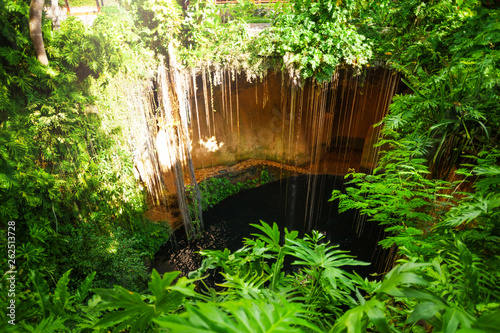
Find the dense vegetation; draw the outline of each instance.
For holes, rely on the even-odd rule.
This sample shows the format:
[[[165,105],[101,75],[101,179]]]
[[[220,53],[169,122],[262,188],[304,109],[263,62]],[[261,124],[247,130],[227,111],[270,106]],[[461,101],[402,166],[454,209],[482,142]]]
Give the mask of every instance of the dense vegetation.
[[[27,17],[28,3],[3,2],[2,14],[1,77],[1,106],[0,157],[1,196],[0,215],[3,222],[16,221],[16,239],[17,269],[22,277],[32,270],[55,281],[71,267],[77,280],[96,270],[99,284],[108,286],[112,283],[120,283],[134,289],[144,285],[146,271],[142,258],[152,256],[169,233],[165,227],[148,222],[143,217],[145,199],[132,174],[131,151],[123,146],[127,141],[126,133],[120,129],[120,112],[124,107],[108,87],[110,81],[121,77],[139,75],[147,69],[136,67],[138,58],[146,59],[148,53],[138,47],[138,38],[129,27],[128,34],[121,33],[121,27],[132,24],[123,13],[111,13],[98,19],[92,28],[86,27],[77,19],[67,19],[58,31],[51,31],[49,20],[44,26],[46,48],[50,59],[50,66],[43,66],[34,59],[27,31]],[[7,239],[7,229],[2,227],[2,241]],[[19,290],[30,289],[18,283]],[[120,244],[122,250],[116,251],[115,244]]]
[[[225,177],[214,177],[201,181],[199,184],[202,199],[201,206],[202,210],[205,211],[229,197],[243,190],[253,188],[257,186],[262,185],[271,181],[274,180],[273,177],[265,167],[260,172],[258,179],[249,179],[245,181],[233,183],[231,180]],[[189,184],[186,188],[186,194],[189,201],[189,208],[192,219],[195,217],[194,210],[196,206],[196,197],[194,188]]]
[[[235,6],[216,7],[211,1],[192,1],[186,9],[169,0],[131,0],[123,3],[127,9],[109,8],[90,28],[70,17],[55,31],[47,19],[42,29],[49,66],[38,63],[29,36],[28,1],[7,0],[0,3],[0,213],[3,250],[10,242],[8,233],[15,220],[15,258],[1,257],[2,268],[15,270],[16,326],[10,325],[7,312],[1,311],[0,330],[19,332],[146,331],[199,332],[312,332],[497,332],[500,325],[500,171],[499,160],[500,98],[500,10],[497,2],[472,0],[392,1],[328,1],[294,0],[261,9],[244,0]],[[167,57],[168,44],[173,45],[183,66],[210,69],[224,66],[256,76],[271,66],[281,66],[298,85],[309,76],[321,81],[329,79],[339,65],[361,67],[382,63],[401,72],[409,93],[395,97],[389,114],[382,123],[384,136],[380,143],[384,151],[378,168],[370,175],[355,173],[347,176],[354,185],[346,193],[334,192],[331,200],[340,200],[341,209],[357,208],[373,222],[386,226],[387,236],[381,243],[392,250],[397,266],[378,280],[368,280],[345,270],[349,265],[363,265],[339,249],[328,246],[319,232],[299,239],[295,231],[281,231],[264,223],[255,226],[261,231],[239,251],[202,251],[206,259],[199,270],[177,280],[178,273],[152,274],[148,284],[145,262],[169,236],[165,226],[144,219],[145,199],[132,174],[132,148],[127,146],[131,130],[123,126],[128,90],[149,79],[156,59]],[[255,13],[271,18],[274,25],[259,37],[249,38],[244,27],[245,19]],[[202,277],[213,268],[221,271],[224,281],[217,291],[205,285]],[[6,310],[11,298],[2,290],[0,304]],[[285,261],[297,266],[292,272],[284,269]]]

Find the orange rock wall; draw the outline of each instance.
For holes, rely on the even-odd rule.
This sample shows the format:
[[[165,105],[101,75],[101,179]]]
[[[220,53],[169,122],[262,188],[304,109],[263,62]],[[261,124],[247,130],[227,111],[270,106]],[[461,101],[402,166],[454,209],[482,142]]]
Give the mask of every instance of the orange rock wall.
[[[337,150],[342,154],[355,149],[365,157],[360,160],[367,165],[352,165],[353,168],[370,167],[374,156],[372,146],[378,135],[378,130],[373,130],[373,124],[379,122],[386,113],[395,88],[396,79],[393,73],[380,69],[370,70],[359,76],[353,78],[351,70],[344,69],[339,71],[338,77],[331,83],[320,85],[307,81],[303,88],[294,88],[287,83],[287,78],[283,79],[281,72],[271,72],[262,80],[247,82],[244,75],[232,75],[225,71],[223,76],[219,73],[206,74],[204,83],[201,76],[196,77],[196,89],[191,86],[191,129],[193,162],[196,168],[209,167],[219,165],[232,165],[240,161],[251,158],[271,160],[301,166],[319,162],[327,154]],[[217,85],[212,83],[216,81],[223,81]]]

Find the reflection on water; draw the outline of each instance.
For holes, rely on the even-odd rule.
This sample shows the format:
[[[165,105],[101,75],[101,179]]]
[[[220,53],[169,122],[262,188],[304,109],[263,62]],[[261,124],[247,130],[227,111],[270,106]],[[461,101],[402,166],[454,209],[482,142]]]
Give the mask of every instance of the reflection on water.
[[[273,182],[256,188],[243,191],[223,201],[208,211],[204,213],[204,218],[206,230],[205,235],[199,240],[188,244],[183,237],[183,232],[177,231],[178,248],[174,249],[170,244],[166,246],[157,254],[153,267],[160,271],[171,270],[179,270],[185,273],[197,269],[202,260],[194,252],[204,249],[222,249],[227,248],[234,251],[242,247],[242,239],[260,231],[249,224],[258,224],[260,220],[271,224],[275,222],[282,228],[286,227],[290,230],[297,230],[302,234],[311,228],[323,232],[332,244],[339,245],[341,250],[348,250],[360,260],[370,262],[376,261],[375,250],[379,235],[379,229],[373,223],[367,222],[360,236],[356,234],[357,213],[353,211],[341,214],[337,213],[337,204],[329,201],[333,189],[343,189],[343,178],[330,175],[303,175]],[[357,272],[363,275],[367,275],[376,271],[374,264],[369,266],[356,268]]]

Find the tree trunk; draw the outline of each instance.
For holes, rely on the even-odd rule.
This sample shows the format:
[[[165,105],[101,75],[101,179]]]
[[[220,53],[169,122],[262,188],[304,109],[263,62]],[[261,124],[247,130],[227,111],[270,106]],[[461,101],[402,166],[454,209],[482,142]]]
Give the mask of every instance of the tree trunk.
[[[39,62],[44,65],[48,65],[48,59],[45,51],[42,34],[42,28],[41,30],[42,22],[42,15],[44,0],[32,0],[30,5],[29,16],[29,23],[30,37],[33,43],[35,49],[35,53]]]
[[[50,10],[53,26],[53,30],[56,30],[60,28],[59,9],[58,0],[51,0],[51,6]]]

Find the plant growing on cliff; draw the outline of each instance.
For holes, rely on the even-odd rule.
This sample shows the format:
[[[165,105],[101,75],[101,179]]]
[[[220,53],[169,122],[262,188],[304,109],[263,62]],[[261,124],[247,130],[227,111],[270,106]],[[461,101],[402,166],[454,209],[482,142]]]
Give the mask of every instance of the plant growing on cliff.
[[[168,52],[168,45],[177,37],[180,32],[182,19],[182,9],[176,0],[124,0],[123,2],[127,8],[129,8],[134,18],[135,24],[139,27],[141,39],[143,39],[146,45],[156,53],[166,55]]]
[[[261,171],[258,179],[248,180],[241,182],[232,183],[228,178],[222,177],[212,177],[199,183],[202,200],[201,204],[203,211],[207,210],[225,199],[241,191],[242,190],[252,188],[269,182],[273,179],[268,170],[264,168]],[[186,188],[186,192],[189,202],[189,208],[191,216],[195,217],[194,210],[196,206],[196,198],[193,186],[189,185]]]
[[[228,11],[227,7],[217,5],[213,2],[209,1],[197,1],[188,7],[185,18],[183,22],[183,29],[178,38],[181,43],[179,46],[179,55],[184,64],[192,68],[197,68],[228,67],[232,69],[252,71],[252,65],[250,59],[254,57],[249,51],[248,47],[250,40],[242,20],[243,13],[237,10],[232,12],[233,19],[227,21],[223,18]]]
[[[279,56],[283,58],[283,66],[295,81],[312,77],[316,78],[319,82],[330,80],[339,65],[344,64],[360,67],[366,65],[372,54],[370,43],[364,36],[358,33],[354,25],[349,22],[356,8],[355,0],[342,1],[330,0],[317,2],[313,1],[294,0],[276,17],[272,28],[266,30],[258,40],[256,50],[262,56]]]

